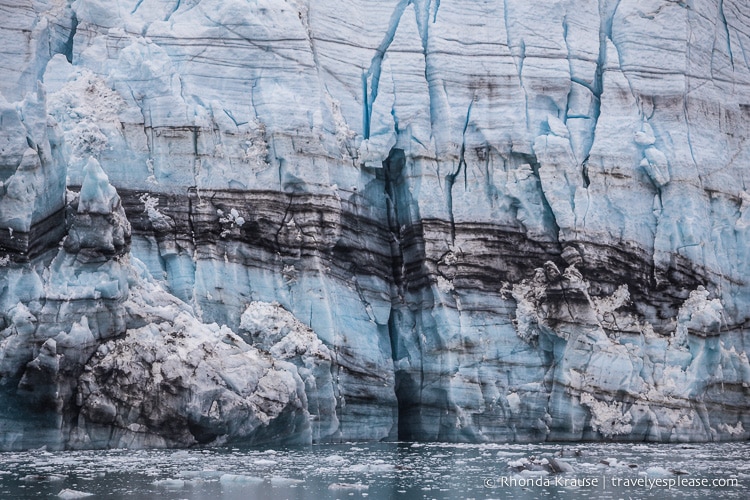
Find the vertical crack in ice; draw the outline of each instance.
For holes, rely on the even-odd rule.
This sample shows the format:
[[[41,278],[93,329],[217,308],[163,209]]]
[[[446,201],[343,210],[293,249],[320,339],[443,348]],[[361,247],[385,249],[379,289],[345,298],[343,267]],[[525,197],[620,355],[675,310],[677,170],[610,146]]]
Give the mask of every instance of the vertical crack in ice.
[[[436,0],[435,2],[435,6],[433,14],[433,23],[436,23],[436,20],[438,12],[440,5],[440,0]]]
[[[606,63],[606,41],[607,37],[611,37],[611,18],[608,22],[604,14],[602,4],[600,4],[599,50],[596,65],[592,90],[594,96],[592,118],[592,132],[590,142],[584,149],[585,153],[584,157],[588,156],[593,145],[596,129],[601,111],[601,98],[603,91],[603,79],[604,67]]]
[[[687,33],[686,42],[686,52],[684,82],[683,109],[682,109],[686,131],[686,135],[687,143],[693,165],[696,171],[696,177],[700,185],[703,190],[703,182],[693,146],[691,126],[689,120],[689,96],[692,90],[691,87],[690,68],[692,59],[691,50],[691,42],[693,35],[691,20],[691,14],[692,10],[688,9],[686,16]]]
[[[145,0],[138,0],[131,12],[130,15],[135,14],[143,2]]]
[[[689,97],[689,91],[686,91],[683,101],[683,113],[686,129],[686,136],[691,158],[696,171],[696,177],[702,189],[703,189],[703,182],[698,165],[695,154],[692,139],[692,134],[690,125],[688,121],[689,119],[689,107],[688,103]],[[688,78],[686,73],[686,82]]]
[[[362,121],[363,133],[364,139],[369,139],[370,135],[371,107],[369,101],[368,93],[367,72],[363,71],[361,77],[362,84],[363,106]]]
[[[334,109],[334,104],[335,100],[328,87],[322,74],[325,71],[336,79],[337,76],[326,69],[320,60],[319,50],[318,50],[313,33],[310,20],[310,13],[309,6],[304,6],[299,6],[298,16],[305,32],[308,42],[318,78],[318,84],[322,93],[326,95],[325,101],[329,111],[333,117],[337,114]],[[366,85],[363,93],[366,101]]]
[[[165,22],[170,20],[171,16],[178,10],[181,4],[181,0],[177,0],[176,4],[175,5],[172,10],[168,13],[167,14],[164,19]]]
[[[284,214],[280,223],[279,227],[276,232],[274,238],[276,245],[276,251],[280,256],[283,246],[280,240],[280,235],[286,224],[287,219],[291,210],[294,200],[294,192],[285,193],[289,196],[289,201],[285,209]]]
[[[455,244],[455,223],[453,209],[453,199],[452,190],[456,179],[463,169],[465,184],[465,188],[467,188],[467,180],[465,154],[466,144],[465,138],[470,119],[473,104],[476,97],[474,95],[469,103],[462,132],[462,141],[459,153],[459,158],[458,165],[455,172],[450,173],[446,175],[445,180],[446,190],[445,188],[446,202],[449,214],[451,230],[451,241]]]
[[[201,173],[202,161],[199,155],[198,140],[198,135],[200,130],[200,126],[188,126],[187,129],[191,131],[192,137],[192,148],[193,180],[193,184],[197,186],[199,185],[198,179],[199,179]]]
[[[601,100],[604,88],[604,74],[607,61],[606,55],[607,51],[607,40],[610,39],[617,50],[617,45],[613,38],[613,21],[621,0],[616,0],[610,12],[608,12],[609,3],[605,0],[600,0],[599,7],[599,17],[600,21],[599,32],[599,48],[593,82],[589,84],[580,78],[573,76],[571,71],[571,81],[587,88],[592,92],[593,96],[591,123],[591,134],[582,148],[582,157],[586,160],[589,156],[596,137],[596,129],[601,112]],[[584,188],[588,186],[588,170],[582,165],[581,174],[583,180]],[[630,82],[625,74],[626,79]]]
[[[728,53],[730,60],[730,64],[734,70],[734,61],[731,43],[731,38],[727,21],[724,11],[724,0],[719,0],[718,11],[720,20],[723,26],[726,37],[726,41]]]
[[[411,0],[401,0],[397,5],[391,16],[388,28],[384,37],[377,49],[375,54],[367,71],[362,73],[363,95],[363,134],[365,139],[369,139],[373,103],[376,99],[378,94],[379,81],[382,70],[382,63],[388,49],[393,41],[402,16],[407,6],[411,4]]]
[[[525,55],[525,43],[522,39],[518,48],[518,53],[514,53],[514,47],[511,41],[509,16],[508,9],[508,0],[503,0],[503,8],[504,20],[506,35],[506,41],[508,48],[515,63],[519,80],[522,82],[522,73]]]
[[[426,382],[424,362],[424,354],[427,349],[425,334],[429,335],[430,326],[424,326],[424,319],[430,317],[429,313],[419,313],[414,304],[434,304],[430,286],[421,286],[429,271],[425,268],[426,257],[424,237],[418,205],[409,188],[410,174],[407,170],[407,158],[403,149],[393,147],[377,174],[382,182],[385,196],[391,260],[392,285],[391,292],[391,306],[388,321],[388,332],[395,375],[395,393],[398,403],[398,439],[411,441],[420,435],[422,424],[421,418],[422,395]],[[421,291],[415,292],[416,286]]]
[[[147,164],[149,168],[150,172],[154,179],[158,182],[155,171],[153,167],[154,163],[153,159],[155,158],[154,151],[154,146],[155,142],[154,137],[154,130],[152,125],[151,112],[150,107],[146,109],[142,98],[138,98],[132,88],[129,88],[130,94],[140,113],[143,120],[143,130],[146,141],[146,150],[148,154]]]
[[[74,11],[71,20],[71,27],[69,36],[64,46],[64,54],[68,62],[72,64],[73,63],[73,59],[74,39],[77,31],[78,25],[78,20]]]
[[[355,286],[355,290],[364,309],[367,314],[370,321],[375,322],[375,318],[373,314],[372,306],[370,302],[366,297],[363,289],[357,277],[356,270],[353,274],[353,282]]]
[[[573,95],[575,81],[570,46],[568,39],[568,23],[566,14],[563,18],[562,23],[563,33],[563,37],[566,47],[566,58],[568,62],[569,71],[571,83],[566,100],[565,108],[562,120],[567,126],[567,122],[570,108],[570,102]],[[587,153],[580,165],[582,182],[583,188],[588,188],[590,184],[590,179],[588,173],[588,166],[589,154]],[[579,158],[575,157],[576,150],[573,146],[572,136],[568,138],[572,151],[576,161],[579,161]],[[593,146],[593,138],[595,130],[592,130],[591,139],[591,143],[585,147],[588,153]]]
[[[441,79],[441,71],[435,69],[432,56],[428,47],[430,18],[430,0],[414,0],[415,17],[422,45],[422,50],[425,64],[424,69],[424,77],[428,88],[430,123],[430,138],[435,140],[436,155],[440,157],[444,152],[447,140],[442,133],[450,127],[445,125],[451,123],[451,110],[448,101],[445,81]],[[441,162],[436,162],[439,170]]]
[[[590,180],[588,170],[588,162],[590,157],[586,155],[586,157],[581,164],[581,173],[583,182],[583,186],[584,188],[588,188],[590,184]],[[584,218],[585,220],[585,215]]]
[[[525,41],[521,39],[519,47],[518,64],[518,70],[519,80],[523,80],[522,76],[526,53],[526,48]]]
[[[393,102],[391,106],[391,115],[393,119],[394,125],[394,130],[396,137],[397,142],[398,140],[400,131],[399,126],[399,121],[398,116],[396,112],[396,100],[395,98],[397,89],[395,79],[393,72],[389,73],[391,74],[392,93],[394,97]]]
[[[522,158],[529,164],[536,179],[538,189],[543,207],[545,211],[549,216],[554,233],[554,240],[558,243],[560,243],[560,229],[554,212],[544,191],[540,173],[539,172],[541,166],[535,154],[522,154]]]
[[[560,287],[562,294],[563,301],[565,304],[571,322],[575,322],[576,318],[574,314],[566,292],[567,292],[568,288],[562,280]]]
[[[416,20],[425,56],[427,55],[427,49],[428,41],[430,12],[431,0],[414,0],[414,7],[416,18]]]
[[[389,236],[391,275],[393,286],[391,293],[391,304],[387,326],[391,350],[391,357],[394,363],[394,391],[398,402],[397,425],[399,439],[407,435],[409,431],[403,416],[406,410],[406,402],[408,398],[403,395],[411,378],[397,368],[397,362],[402,356],[400,346],[400,331],[399,326],[401,322],[397,320],[400,305],[403,304],[406,291],[404,281],[405,275],[404,250],[400,209],[400,202],[396,184],[402,180],[402,161],[404,157],[403,150],[392,149],[388,157],[383,163],[383,168],[381,172],[385,197],[387,225]]]
[[[320,62],[319,56],[312,30],[310,22],[310,13],[308,7],[304,12],[300,10],[298,13],[299,19],[302,24],[306,34],[315,66],[319,75],[323,68]]]
[[[403,240],[402,227],[406,225],[407,221],[403,221],[404,215],[401,206],[404,202],[399,195],[399,186],[403,181],[403,164],[406,158],[402,149],[393,149],[389,154],[388,158],[383,162],[383,176],[388,226],[391,234],[391,261],[393,279],[400,298],[404,293],[403,287],[404,269]]]
[[[187,195],[188,204],[187,221],[189,232],[190,240],[194,250],[197,246],[195,229],[195,223],[194,218],[196,214],[195,214],[193,202],[193,195],[197,196],[197,190],[193,190],[188,187],[188,197]],[[195,276],[193,276],[193,283],[195,280]],[[159,254],[159,255],[161,259],[161,254]]]
[[[746,66],[746,67],[750,68],[750,61],[744,48],[741,37],[738,37],[737,39],[739,43],[741,53]]]
[[[508,9],[508,0],[503,0],[503,11],[507,45],[512,57],[517,70],[517,75],[519,80],[519,84],[524,93],[525,102],[524,106],[525,116],[525,124],[528,131],[531,127],[531,122],[529,110],[529,95],[523,81],[523,70],[526,53],[526,47],[525,42],[522,37],[519,42],[518,47],[514,45],[511,39],[511,29],[512,25]]]
[[[568,64],[570,79],[573,83],[573,74],[574,74],[571,55],[570,45],[568,39],[568,31],[567,12],[563,17],[562,23],[563,35],[563,39],[566,46],[566,57]],[[567,121],[570,105],[570,101],[574,87],[571,84],[566,100],[566,105],[562,119],[565,124]]]

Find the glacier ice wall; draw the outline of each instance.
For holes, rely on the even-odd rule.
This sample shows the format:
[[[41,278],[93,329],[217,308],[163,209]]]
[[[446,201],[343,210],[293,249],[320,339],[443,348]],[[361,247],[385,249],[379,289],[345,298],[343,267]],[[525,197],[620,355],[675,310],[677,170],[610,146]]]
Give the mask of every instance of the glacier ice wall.
[[[308,443],[312,438],[305,383],[294,365],[246,343],[227,327],[199,322],[191,308],[156,284],[141,262],[130,260],[131,229],[120,198],[96,159],[88,159],[80,192],[68,203],[71,209],[69,229],[51,263],[42,261],[33,266],[12,266],[5,274],[13,286],[5,290],[6,299],[14,295],[20,300],[8,309],[9,324],[0,334],[0,393],[7,404],[0,411],[0,447],[5,450],[44,446],[55,448],[166,447],[233,441],[253,444],[269,442]],[[319,391],[312,393],[323,404],[334,399]],[[286,343],[294,347],[294,337],[287,334]]]
[[[322,0],[31,0],[5,3],[0,35],[9,47],[0,84],[0,230],[3,355],[17,372],[2,375],[8,398],[18,398],[20,368],[41,356],[56,356],[42,332],[101,322],[102,340],[143,328],[131,341],[159,343],[188,327],[136,325],[106,300],[128,273],[115,267],[99,270],[103,295],[86,305],[55,298],[47,292],[76,278],[79,255],[65,202],[84,192],[90,158],[95,158],[115,187],[130,227],[130,251],[192,316],[195,325],[222,324],[285,365],[300,386],[286,422],[315,439],[533,440],[642,439],[657,441],[746,439],[750,436],[748,334],[750,316],[748,191],[743,177],[750,163],[750,67],[748,63],[750,13],[743,1],[577,0],[535,3],[518,0],[475,2],[408,0],[329,2]],[[81,241],[111,250],[107,262],[119,259],[115,236],[94,229]],[[225,424],[203,419],[194,436],[233,435]],[[120,390],[95,377],[79,382],[91,395]],[[95,360],[110,368],[122,354],[113,346]],[[67,414],[99,415],[76,400]],[[294,419],[306,411],[313,416],[309,427]],[[46,307],[76,312],[40,315]],[[185,443],[171,434],[166,444]],[[167,432],[156,425],[148,436]]]

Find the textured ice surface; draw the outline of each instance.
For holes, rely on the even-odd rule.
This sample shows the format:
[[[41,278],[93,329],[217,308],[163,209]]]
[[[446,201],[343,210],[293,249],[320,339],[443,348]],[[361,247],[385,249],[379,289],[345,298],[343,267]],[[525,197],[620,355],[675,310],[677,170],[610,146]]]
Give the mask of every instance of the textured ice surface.
[[[747,439],[750,434],[748,340],[750,240],[747,187],[750,74],[746,52],[750,19],[743,1],[585,0],[556,2],[423,0],[285,1],[54,0],[6,3],[0,37],[8,48],[0,81],[0,315],[4,447],[80,442],[66,417],[85,413],[67,359],[82,367],[104,343],[163,353],[181,329],[215,339],[221,324],[294,376],[299,387],[290,393],[287,435],[319,440],[395,438],[464,441],[623,439],[666,441]],[[196,441],[233,434],[208,416],[192,433]],[[130,414],[129,389],[93,378],[95,391],[124,391],[115,415]],[[183,376],[171,390],[144,383],[146,400],[172,390],[193,391]],[[30,388],[56,370],[67,389]],[[38,434],[16,431],[27,415],[42,415]],[[182,399],[173,410],[189,420],[197,418],[193,403]],[[191,335],[172,353],[188,367]],[[158,426],[147,432],[181,442],[172,431]],[[211,384],[220,396],[245,389]],[[95,361],[110,370],[113,355],[105,353]],[[193,318],[175,327],[176,310]]]
[[[17,271],[29,273],[35,286],[20,290],[9,288],[5,294],[22,292],[35,294],[11,307],[10,324],[2,332],[0,364],[4,397],[11,402],[0,414],[3,431],[0,446],[8,450],[38,446],[85,448],[132,448],[185,446],[229,440],[254,444],[266,442],[309,443],[312,439],[306,389],[317,399],[321,397],[314,384],[308,388],[283,352],[274,357],[248,344],[227,327],[199,322],[190,307],[155,283],[143,265],[129,255],[131,231],[120,198],[97,161],[91,157],[86,166],[80,193],[71,203],[71,225],[55,256],[39,277],[34,267],[22,266]]]

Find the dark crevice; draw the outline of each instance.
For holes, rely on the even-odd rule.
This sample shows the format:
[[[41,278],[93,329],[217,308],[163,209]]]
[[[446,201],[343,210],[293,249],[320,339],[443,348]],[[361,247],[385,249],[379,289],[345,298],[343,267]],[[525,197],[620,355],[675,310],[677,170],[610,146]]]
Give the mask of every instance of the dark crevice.
[[[403,172],[406,158],[403,150],[393,148],[383,164],[383,171],[387,217],[390,234],[392,276],[399,296],[403,296],[404,288],[404,277],[405,271],[404,267],[403,238],[402,229],[409,221],[409,207],[403,207],[404,195],[408,195],[403,176]]]
[[[418,416],[419,410],[420,388],[423,381],[416,382],[411,373],[396,369],[394,388],[398,407],[397,430],[398,439],[402,441],[410,441],[415,440],[414,431],[414,419]],[[388,329],[390,337],[392,357],[396,361],[407,354],[400,341],[399,326],[402,322],[401,311],[392,308],[388,322]]]
[[[232,112],[230,110],[224,109],[224,113],[228,116],[235,126],[239,128],[239,127],[248,123],[250,123],[247,121],[239,122],[234,116]]]
[[[731,38],[727,21],[724,11],[724,0],[719,0],[719,17],[721,22],[723,26],[726,37],[727,48],[731,66],[734,70],[734,61],[731,44]]]
[[[593,96],[591,128],[591,135],[584,149],[582,156],[587,158],[593,145],[596,129],[601,112],[601,101],[604,83],[603,79],[606,62],[607,40],[612,40],[612,29],[613,19],[619,5],[619,0],[618,0],[610,12],[606,12],[607,2],[600,4],[599,15],[600,15],[599,38],[599,49],[594,76],[593,85],[589,86],[584,82],[579,79],[570,78],[573,82],[581,84],[587,88],[592,92]]]
[[[603,91],[603,76],[606,59],[606,42],[607,36],[605,31],[602,27],[599,34],[599,53],[597,59],[592,91],[594,98],[593,102],[592,123],[592,144],[586,149],[590,149],[593,145],[593,137],[601,112],[601,98]]]
[[[294,193],[288,193],[289,199],[288,203],[285,209],[283,217],[279,226],[275,234],[274,239],[276,245],[276,249],[279,254],[281,254],[283,247],[280,241],[280,235],[286,224],[294,202]]]
[[[138,0],[136,4],[131,12],[131,15],[135,13],[141,5],[143,2],[143,0]]]
[[[393,148],[377,176],[384,182],[388,229],[390,234],[391,268],[393,287],[388,327],[392,359],[397,367],[399,360],[409,356],[409,350],[403,346],[403,337],[410,335],[407,318],[409,314],[406,297],[415,281],[420,279],[425,259],[424,243],[419,224],[420,219],[418,214],[413,213],[416,203],[411,194],[405,174],[406,166],[406,157],[403,149]],[[421,355],[419,360],[412,360],[409,370],[395,368],[395,392],[398,403],[398,440],[412,440],[421,427],[419,422],[421,407],[420,397],[422,385]]]
[[[573,75],[574,71],[573,70],[571,53],[568,41],[568,28],[567,13],[563,18],[562,25],[563,33],[563,37],[566,47],[566,54],[571,82],[574,80]],[[562,118],[563,122],[567,123],[571,100],[574,90],[574,86],[570,85],[566,99],[565,108]]]
[[[394,37],[402,16],[406,8],[411,2],[411,0],[402,0],[395,8],[390,20],[388,28],[383,39],[378,47],[367,71],[362,73],[363,97],[363,134],[365,139],[369,139],[371,133],[370,129],[372,110],[373,104],[377,98],[383,61],[387,51],[393,41]]]
[[[363,103],[363,133],[364,139],[369,139],[370,135],[371,106],[369,100],[368,92],[367,73],[363,72],[361,76],[362,81]]]
[[[466,141],[465,139],[470,119],[472,107],[475,99],[473,97],[468,106],[464,125],[462,133],[462,142],[459,154],[459,161],[456,171],[446,175],[445,180],[445,193],[451,228],[451,241],[455,243],[455,223],[453,211],[453,197],[452,190],[458,175],[463,171],[465,183],[465,188],[467,188],[467,172],[465,157]]]
[[[195,439],[198,444],[201,445],[209,444],[215,440],[221,435],[207,417],[201,417],[201,419],[197,421],[190,419],[188,421],[188,429],[190,433]]]
[[[181,4],[181,0],[177,0],[176,4],[172,10],[165,16],[164,21],[169,21],[169,20],[174,13],[178,10]]]
[[[77,31],[78,23],[77,17],[74,12],[71,21],[71,27],[69,36],[63,48],[64,52],[63,52],[68,62],[72,64],[73,60],[74,37]]]
[[[583,182],[583,186],[584,188],[588,188],[590,184],[590,180],[588,170],[588,166],[589,156],[587,156],[584,160],[581,165],[581,173]]]
[[[531,167],[534,175],[538,184],[538,189],[542,203],[546,213],[548,214],[554,233],[554,238],[556,242],[560,242],[559,233],[560,235],[560,228],[558,224],[553,210],[544,192],[539,171],[541,167],[535,155],[533,154],[522,154],[521,156],[525,162],[527,162]]]

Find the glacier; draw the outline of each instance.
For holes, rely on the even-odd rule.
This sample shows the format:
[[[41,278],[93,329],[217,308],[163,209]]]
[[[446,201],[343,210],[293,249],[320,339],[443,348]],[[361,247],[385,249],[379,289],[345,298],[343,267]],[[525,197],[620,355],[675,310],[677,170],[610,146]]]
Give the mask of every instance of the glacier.
[[[474,442],[612,440],[668,442],[750,439],[750,194],[743,177],[750,163],[750,34],[750,12],[742,0],[560,0],[556,2],[413,0],[331,2],[316,0],[1,0],[3,53],[0,81],[0,401],[0,449],[36,448],[173,447],[238,442],[251,444],[395,440]]]

